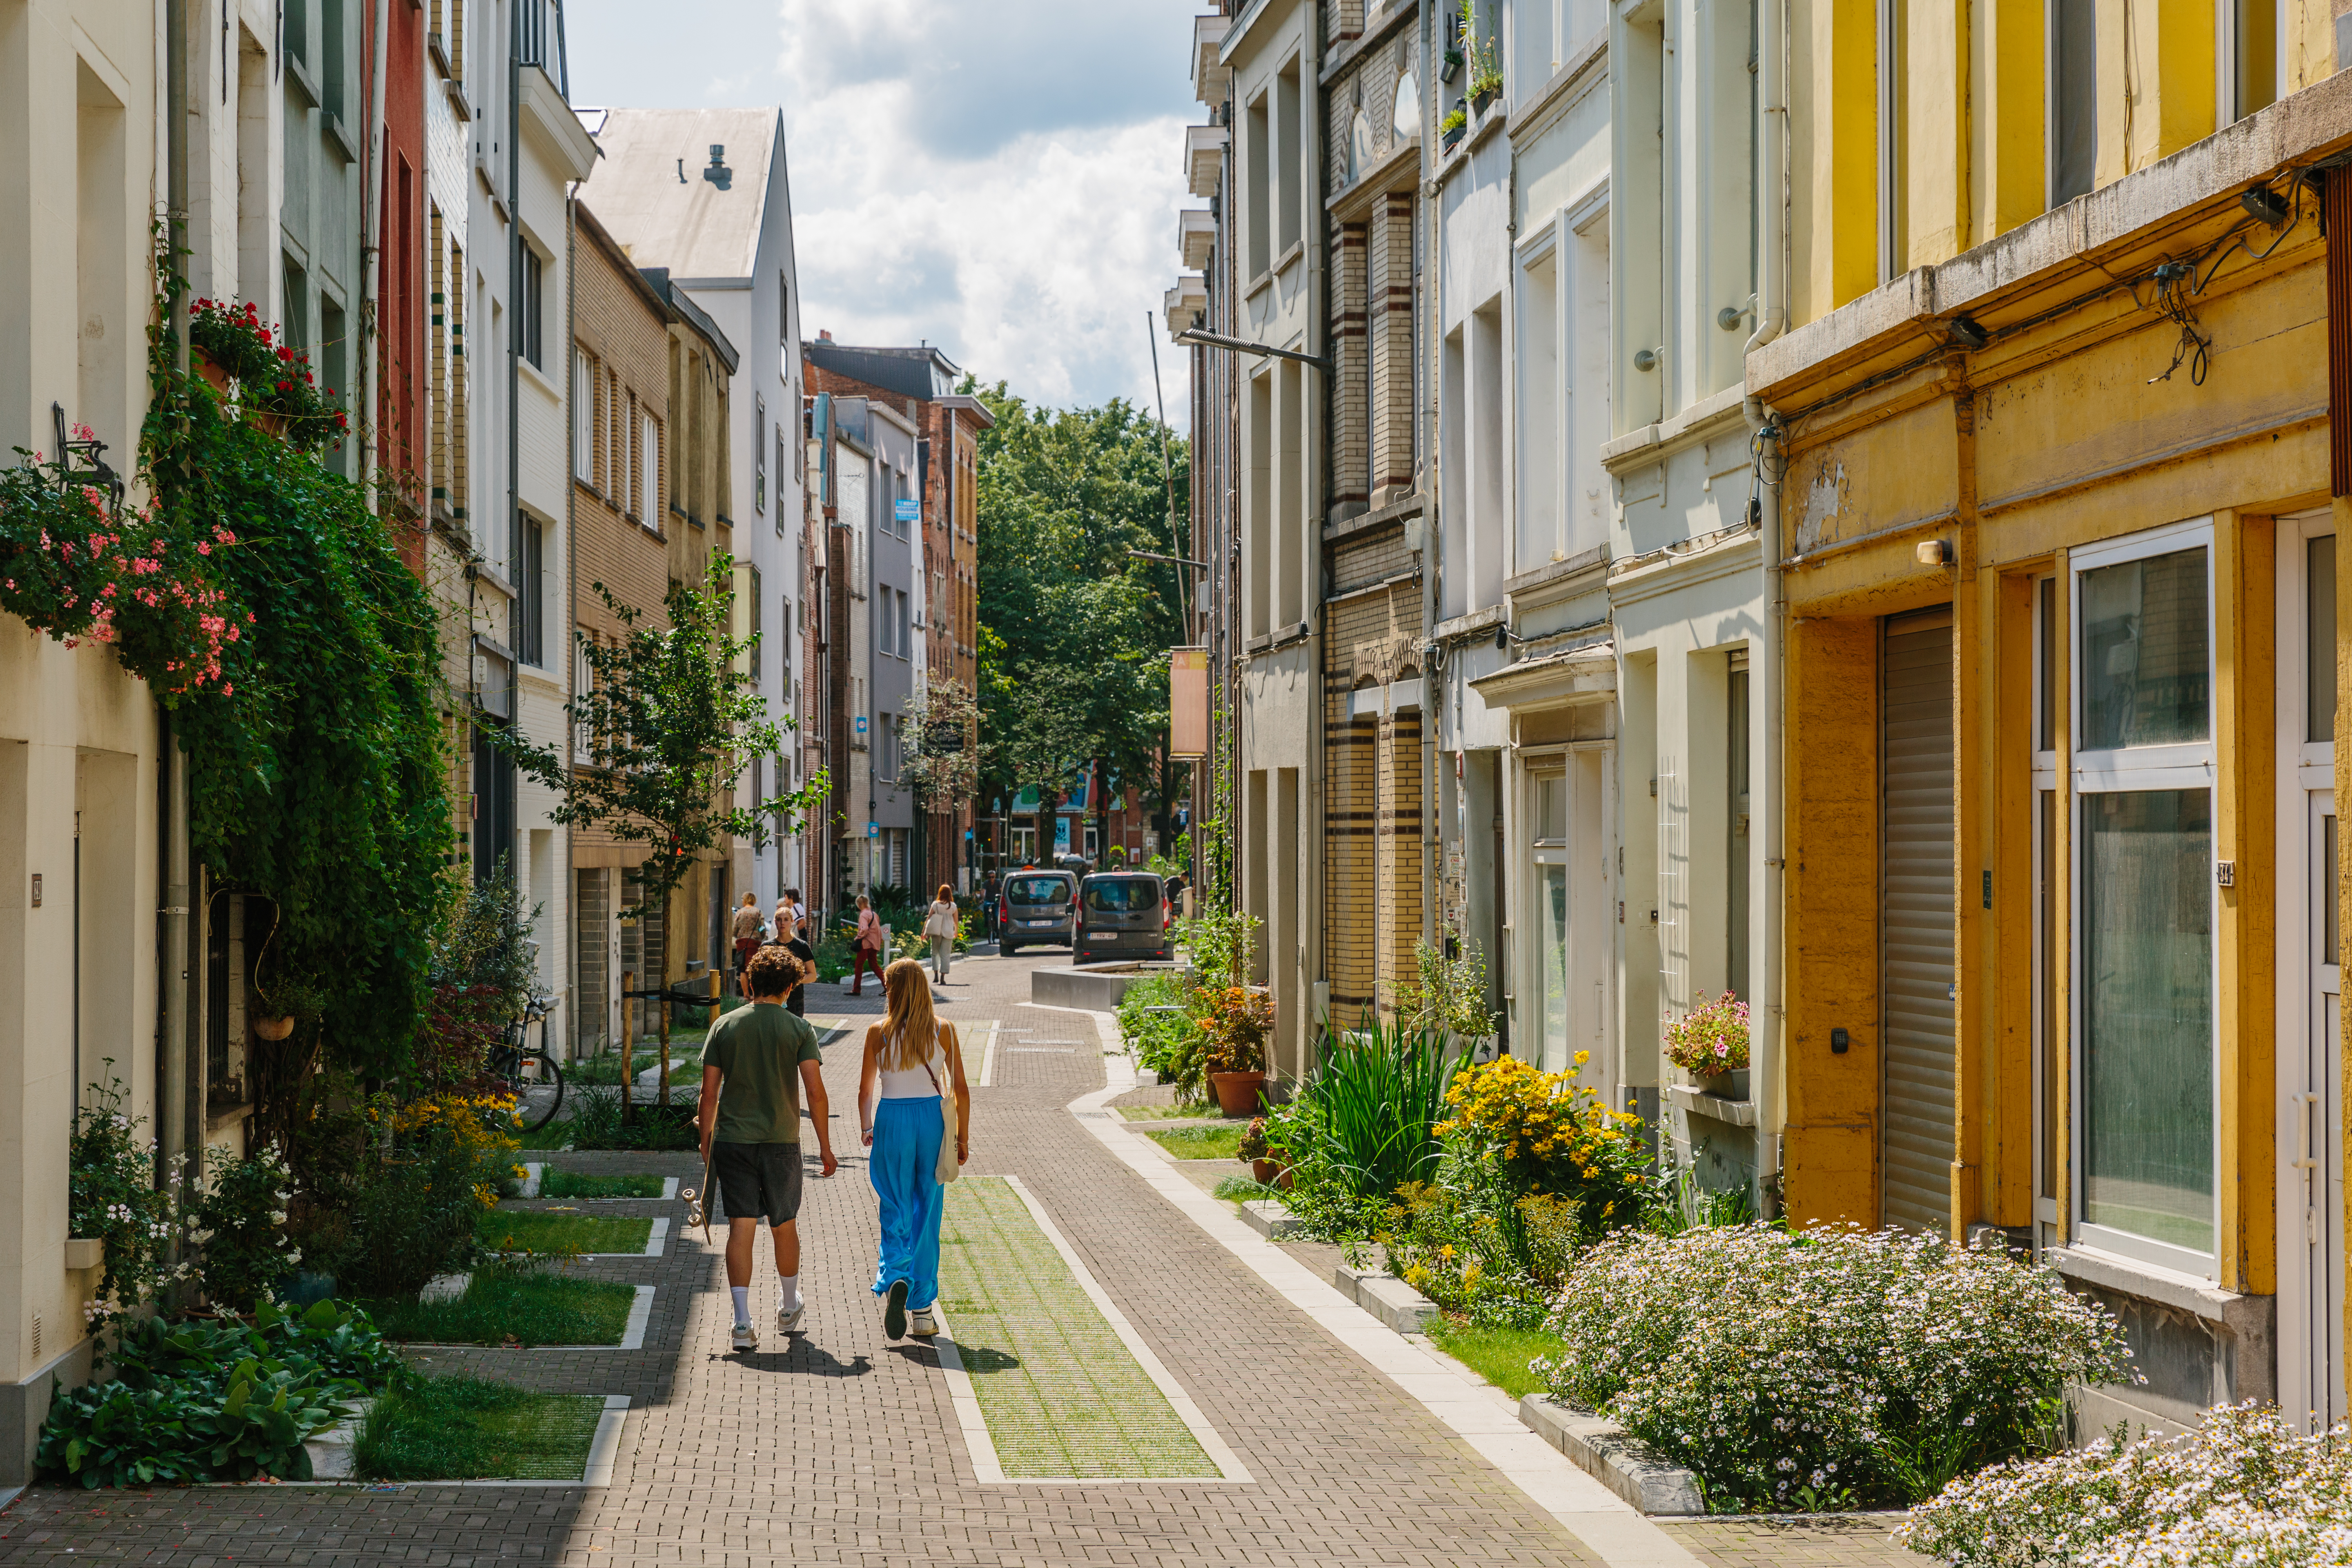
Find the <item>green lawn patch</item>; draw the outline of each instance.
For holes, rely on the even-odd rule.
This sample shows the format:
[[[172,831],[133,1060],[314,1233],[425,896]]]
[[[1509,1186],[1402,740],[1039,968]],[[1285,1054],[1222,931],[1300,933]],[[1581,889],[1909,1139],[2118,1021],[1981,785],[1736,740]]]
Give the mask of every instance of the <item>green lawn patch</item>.
[[[477,1236],[485,1246],[502,1252],[562,1253],[643,1253],[653,1226],[651,1218],[620,1218],[542,1211],[517,1211],[502,1207],[480,1214],[476,1222]]]
[[[386,1394],[373,1404],[355,1437],[353,1458],[357,1474],[369,1479],[412,1480],[484,1479],[582,1479],[604,1401],[600,1396],[543,1394],[474,1378],[428,1376]]]
[[[1179,1159],[1234,1159],[1237,1157],[1244,1128],[1235,1126],[1190,1127],[1150,1131],[1145,1133]]]
[[[1232,1175],[1223,1178],[1217,1184],[1213,1195],[1219,1199],[1237,1203],[1270,1198],[1279,1199],[1283,1194],[1281,1189],[1257,1181],[1250,1175]]]
[[[447,1301],[374,1300],[366,1303],[370,1315],[385,1338],[401,1342],[499,1345],[510,1338],[524,1345],[616,1345],[622,1339],[635,1293],[630,1285],[545,1273],[488,1271],[476,1274],[463,1296]]]
[[[612,1198],[659,1198],[665,1188],[665,1178],[651,1174],[596,1175],[567,1171],[547,1170],[541,1174],[541,1195],[547,1198],[605,1199]]]
[[[474,1218],[473,1232],[488,1248],[503,1253],[641,1253],[654,1231],[653,1220],[612,1220],[585,1213],[549,1213],[541,1208],[507,1208],[502,1205]]]
[[[1198,1119],[1214,1116],[1219,1114],[1213,1106],[1207,1104],[1178,1104],[1126,1106],[1117,1108],[1120,1116],[1129,1121],[1151,1120]]]
[[[1528,1363],[1538,1357],[1558,1356],[1566,1348],[1562,1339],[1544,1331],[1476,1327],[1441,1317],[1429,1327],[1429,1337],[1434,1343],[1516,1400],[1529,1393],[1542,1392],[1547,1385],[1528,1371]]]

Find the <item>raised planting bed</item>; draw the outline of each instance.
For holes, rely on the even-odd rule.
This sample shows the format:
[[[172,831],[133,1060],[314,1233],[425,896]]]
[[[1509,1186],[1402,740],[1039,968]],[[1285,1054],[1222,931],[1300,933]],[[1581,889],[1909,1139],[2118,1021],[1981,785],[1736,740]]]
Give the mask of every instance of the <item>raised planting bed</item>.
[[[379,1331],[389,1339],[411,1343],[619,1346],[623,1342],[638,1291],[631,1285],[553,1274],[487,1271],[472,1276],[460,1294],[436,1300],[377,1300],[367,1304]]]
[[[354,1475],[376,1480],[498,1479],[578,1480],[583,1479],[607,1401],[601,1395],[544,1394],[470,1377],[422,1377],[375,1400],[357,1427],[352,1456]]]
[[[481,1213],[476,1223],[476,1235],[484,1246],[501,1252],[517,1253],[597,1255],[642,1255],[646,1253],[656,1222],[647,1217],[607,1217],[545,1210],[517,1210],[504,1206]]]
[[[1179,973],[1188,965],[1173,962],[1041,968],[1032,973],[1032,1003],[1100,1011],[1115,1011],[1129,988],[1154,973]]]
[[[1232,1160],[1237,1158],[1243,1126],[1237,1125],[1190,1126],[1162,1130],[1148,1130],[1145,1134],[1178,1159],[1192,1160]]]
[[[580,1199],[661,1198],[675,1179],[646,1173],[600,1175],[549,1168],[541,1177],[539,1196],[551,1199]]]

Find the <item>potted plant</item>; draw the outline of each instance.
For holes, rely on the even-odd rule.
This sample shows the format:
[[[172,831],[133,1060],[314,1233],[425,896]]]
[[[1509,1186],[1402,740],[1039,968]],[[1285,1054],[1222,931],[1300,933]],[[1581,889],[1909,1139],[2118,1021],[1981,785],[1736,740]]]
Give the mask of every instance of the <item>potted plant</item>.
[[[1248,986],[1234,986],[1205,994],[1207,1012],[1200,1020],[1204,1039],[1207,1076],[1223,1114],[1234,1117],[1255,1111],[1265,1078],[1264,1043],[1274,1023],[1274,1005],[1269,994]]]
[[[1237,1154],[1238,1159],[1250,1164],[1254,1179],[1262,1184],[1271,1184],[1282,1168],[1274,1157],[1267,1137],[1268,1121],[1264,1115],[1252,1121],[1240,1140]]]
[[[1666,1024],[1664,1033],[1668,1058],[1707,1092],[1739,1101],[1748,1097],[1749,1024],[1748,1005],[1727,990],[1710,999],[1700,992],[1696,1007]]]
[[[1462,0],[1458,28],[1462,49],[1471,75],[1468,95],[1473,110],[1482,115],[1503,87],[1503,77],[1496,57],[1493,38],[1477,38],[1473,12],[1473,0]]]
[[[1463,139],[1467,128],[1467,115],[1462,100],[1457,100],[1455,107],[1441,121],[1442,146],[1449,152]]]

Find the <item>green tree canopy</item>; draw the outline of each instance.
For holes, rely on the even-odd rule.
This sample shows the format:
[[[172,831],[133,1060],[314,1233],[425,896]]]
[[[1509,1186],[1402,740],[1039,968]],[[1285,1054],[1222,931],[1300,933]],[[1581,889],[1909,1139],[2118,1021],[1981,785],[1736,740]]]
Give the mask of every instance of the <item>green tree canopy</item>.
[[[1000,384],[972,389],[996,418],[979,444],[979,611],[983,795],[1038,786],[1049,801],[1089,759],[1100,758],[1116,778],[1159,778],[1168,723],[1168,648],[1186,640],[1179,596],[1181,567],[1129,553],[1182,554],[1171,520],[1188,516],[1186,447],[1181,438],[1164,432],[1158,422],[1120,398],[1097,407],[1057,410],[1033,407]]]

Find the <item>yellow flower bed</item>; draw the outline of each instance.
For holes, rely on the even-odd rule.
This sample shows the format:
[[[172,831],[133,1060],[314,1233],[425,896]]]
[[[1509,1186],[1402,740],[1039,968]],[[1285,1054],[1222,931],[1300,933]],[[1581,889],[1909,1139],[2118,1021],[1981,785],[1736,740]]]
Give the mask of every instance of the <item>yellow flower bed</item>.
[[[392,1110],[394,1135],[422,1141],[443,1137],[457,1147],[479,1153],[486,1162],[504,1158],[516,1180],[523,1180],[528,1173],[510,1157],[520,1151],[518,1102],[512,1096],[494,1093],[469,1094],[454,1091],[409,1102]],[[488,1183],[477,1183],[474,1189],[476,1201],[485,1209],[496,1206],[499,1192]]]
[[[1562,1192],[1614,1176],[1638,1184],[1640,1173],[1622,1171],[1628,1154],[1639,1157],[1633,1130],[1640,1125],[1637,1116],[1601,1105],[1597,1091],[1576,1082],[1588,1054],[1579,1052],[1575,1065],[1559,1073],[1544,1073],[1523,1060],[1508,1057],[1464,1068],[1445,1094],[1455,1114],[1436,1129],[1441,1135],[1462,1134],[1490,1150],[1521,1187],[1529,1192]],[[1604,1198],[1601,1215],[1613,1216],[1614,1202]]]

